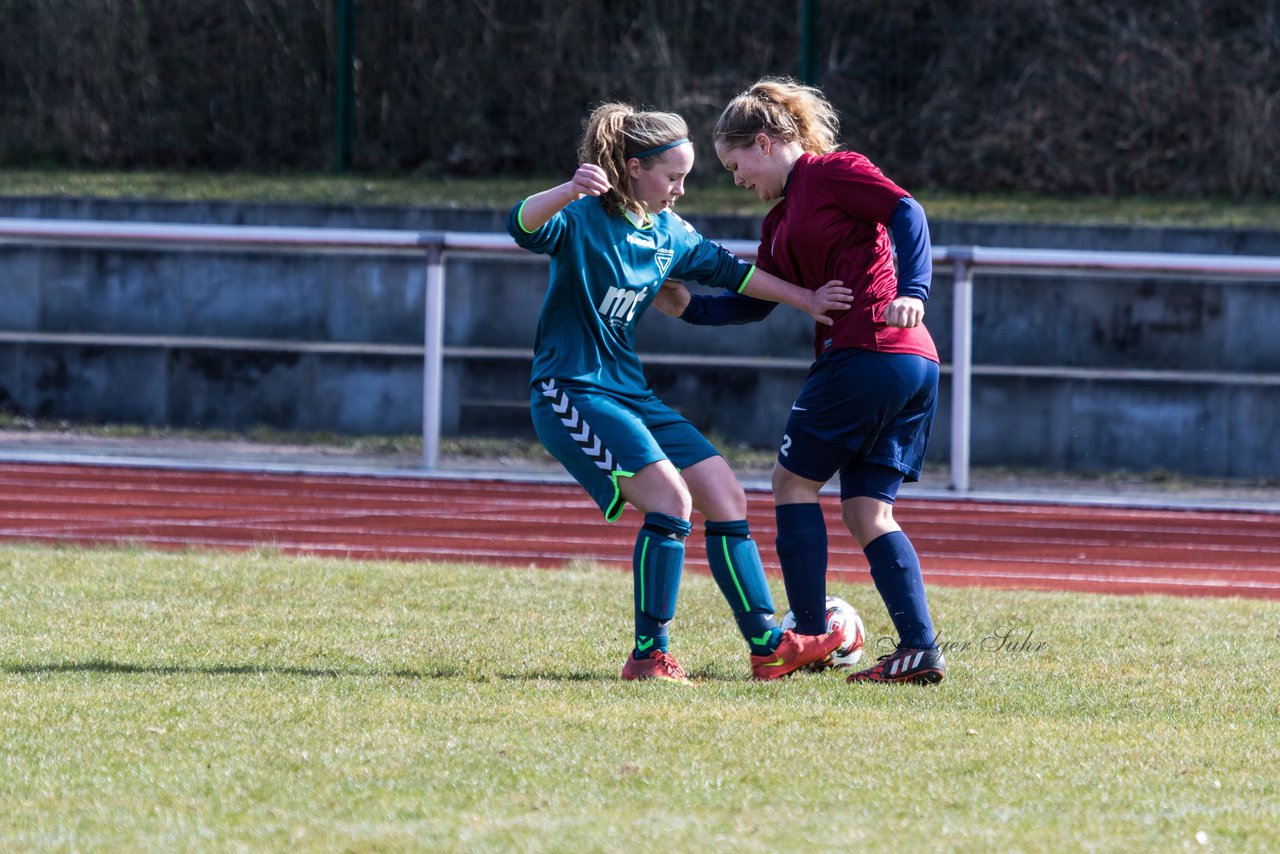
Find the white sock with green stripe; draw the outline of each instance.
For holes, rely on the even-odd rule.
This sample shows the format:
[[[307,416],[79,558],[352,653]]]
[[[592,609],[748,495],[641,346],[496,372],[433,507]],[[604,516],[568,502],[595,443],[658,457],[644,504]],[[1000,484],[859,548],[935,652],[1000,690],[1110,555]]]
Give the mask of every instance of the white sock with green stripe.
[[[748,521],[744,520],[723,522],[707,521],[705,529],[708,560],[713,577],[732,610],[740,630],[750,647],[752,655],[766,655],[775,650],[782,634],[774,619],[774,607],[756,543],[750,537]]]

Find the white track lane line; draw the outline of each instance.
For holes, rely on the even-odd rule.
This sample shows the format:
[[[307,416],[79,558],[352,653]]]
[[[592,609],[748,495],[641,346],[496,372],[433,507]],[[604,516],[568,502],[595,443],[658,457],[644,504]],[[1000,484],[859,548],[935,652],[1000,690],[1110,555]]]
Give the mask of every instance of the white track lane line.
[[[497,556],[466,549],[434,548],[416,548],[392,545],[317,544],[284,540],[218,539],[154,536],[141,536],[118,539],[88,539],[96,545],[138,545],[280,550],[293,553],[347,556],[366,556],[370,559],[387,558],[434,560],[449,558],[463,560],[515,560],[572,562],[585,561],[600,564],[615,564],[622,568],[630,565],[630,557],[598,556],[549,551],[508,550]],[[1280,591],[1280,582],[1215,579],[1191,579],[1160,576],[1117,576],[1080,573],[1061,574],[1003,570],[958,570],[939,568],[925,573],[952,579],[1027,582],[1043,582],[1050,584],[1072,583],[1097,585],[1103,591],[1118,584],[1140,587],[1174,587],[1188,591],[1199,590],[1222,592],[1237,589]],[[46,537],[38,535],[27,539],[56,541],[64,538],[55,535]],[[835,572],[849,571],[833,566]]]
[[[257,531],[265,536],[247,539],[238,536],[212,537],[172,533],[176,531],[229,527],[215,521],[201,522],[165,521],[154,526],[167,534],[144,530],[119,530],[131,525],[105,526],[95,525],[41,529],[0,527],[0,537],[18,539],[77,535],[106,541],[159,540],[168,543],[189,542],[194,545],[269,542],[303,550],[311,546],[352,550],[388,548],[360,540],[365,537],[386,538],[402,542],[407,552],[432,553],[440,550],[412,543],[416,540],[432,543],[447,541],[483,540],[491,546],[449,549],[450,553],[498,559],[513,553],[526,557],[556,559],[567,553],[602,560],[631,560],[624,553],[629,543],[602,544],[597,537],[566,537],[558,535],[527,535],[514,538],[508,546],[503,539],[481,531],[471,533],[367,528],[335,528],[326,526],[254,525],[234,526],[237,531]],[[982,553],[936,552],[924,549],[920,554],[925,565],[925,577],[945,571],[939,568],[956,561],[971,561],[977,564],[1011,564],[1062,567],[1067,573],[1050,576],[1068,578],[1082,563],[1092,567],[1112,567],[1116,569],[1195,572],[1280,576],[1280,567],[1237,565],[1220,563],[1120,560],[1088,557],[1047,557],[1033,556],[998,558]],[[832,571],[866,573],[860,552],[838,549],[831,551]],[[351,536],[348,543],[317,543],[300,535]],[[608,547],[610,552],[567,552],[554,546]],[[971,569],[948,569],[951,574],[986,575],[993,571],[976,566]],[[551,548],[535,550],[519,547],[544,543]],[[856,567],[846,569],[841,558],[850,558]]]
[[[406,533],[403,526],[377,524],[379,520],[428,523],[452,516],[365,508],[344,509],[306,506],[303,511],[283,512],[288,509],[266,504],[262,508],[233,507],[237,515],[217,515],[196,519],[165,515],[120,517],[114,511],[90,518],[70,520],[60,513],[0,513],[0,520],[13,519],[49,522],[49,530],[75,530],[96,527],[141,526],[150,525],[180,527],[264,527],[277,526],[300,532],[359,533],[371,532]],[[1033,546],[1037,545],[1084,549],[1103,548],[1128,552],[1169,548],[1159,543],[1137,543],[1119,544],[1107,539],[1066,538],[1049,536],[1018,536],[1002,536],[998,542]],[[1280,556],[1280,547],[1206,543],[1199,543],[1187,551]],[[928,543],[986,543],[991,539],[979,535],[923,534],[912,537],[919,549],[929,550]],[[504,515],[491,517],[466,516],[473,523],[533,525],[546,517],[532,512],[525,516]],[[476,531],[470,532],[436,531],[427,523],[420,533],[438,536],[496,536],[491,532]],[[364,525],[350,527],[316,525],[318,521],[366,520]],[[860,555],[860,549],[835,544],[830,551],[835,554]],[[155,510],[156,504],[131,505],[131,509]],[[1002,554],[1001,559],[1018,560],[1018,556]],[[129,505],[110,505],[113,511]],[[205,506],[200,510],[218,509]]]
[[[1260,527],[1232,530],[1231,536],[1268,539],[1280,536],[1280,515],[1237,513],[1212,513],[1176,510],[1124,511],[1123,516],[1129,519],[1144,519],[1176,524],[1121,524],[1116,517],[1123,514],[1116,511],[1107,511],[1100,525],[1097,511],[1084,508],[1065,508],[1072,511],[1083,511],[1087,519],[1056,519],[1054,527],[1065,530],[1110,531],[1152,535],[1174,534],[1185,537],[1223,535],[1218,527],[1188,527],[1183,523],[1192,517],[1198,521],[1229,521],[1235,524],[1258,522]],[[1045,521],[1020,517],[1048,512],[1043,508],[1000,508],[971,504],[946,505],[967,514],[994,512],[1006,517],[998,523],[948,514],[932,514],[915,519],[903,513],[914,533],[926,534],[930,528],[941,526],[965,526],[981,529],[990,527],[1043,529]],[[475,511],[470,507],[459,509],[459,495],[436,495],[424,484],[421,493],[405,494],[402,488],[387,489],[385,483],[375,482],[371,486],[383,488],[341,494],[340,500],[348,505],[364,502],[384,502],[401,506],[439,505],[450,508],[448,514],[463,516]],[[242,477],[217,489],[152,484],[120,486],[122,492],[168,495],[189,495],[195,498],[245,495]],[[545,511],[550,503],[529,498],[527,489],[515,488],[518,500],[495,499],[492,495],[476,496],[473,490],[463,493],[475,508],[539,508]],[[261,497],[276,497],[313,505],[319,499],[333,501],[335,497],[305,492],[296,488],[298,481],[275,476],[286,488],[264,490],[259,487],[252,493]],[[23,482],[22,486],[42,491],[56,485],[74,492],[82,490],[103,491],[103,481],[80,478],[75,480]],[[594,507],[583,499],[555,502],[559,509],[570,509],[594,515]],[[223,509],[241,508],[255,510],[238,503],[211,505]],[[351,487],[350,481],[334,477],[334,486]],[[134,506],[135,500],[112,502],[111,506]],[[75,503],[78,498],[50,498],[44,499]]]
[[[100,486],[83,492],[91,492],[95,497],[86,496],[79,490],[69,490],[64,493],[0,495],[0,506],[6,503],[53,505],[57,506],[166,507],[192,506],[196,508],[227,509],[245,508],[266,509],[295,506],[305,508],[386,506],[390,508],[436,510],[447,516],[460,516],[470,513],[487,513],[496,507],[493,501],[477,497],[473,501],[445,500],[434,498],[392,496],[375,493],[337,496],[311,495],[290,491],[269,494],[258,491],[250,493],[233,490],[204,493],[177,491],[166,493],[120,489],[110,493],[113,497],[105,501],[100,497],[104,490]],[[522,506],[531,513],[550,510],[577,511],[599,517],[599,511],[592,505],[577,501],[546,501]],[[209,496],[227,497],[246,496],[260,500],[258,504],[248,504],[244,501],[224,502],[209,502]],[[190,502],[173,502],[173,495],[191,496]],[[284,501],[263,501],[270,498],[280,498]],[[499,509],[508,506],[500,503]]]
[[[371,508],[331,509],[306,505],[301,513],[274,505],[264,505],[258,508],[240,506],[225,508],[237,512],[236,516],[218,516],[194,519],[165,516],[146,516],[120,517],[114,513],[90,519],[68,520],[63,514],[50,514],[44,517],[34,513],[0,514],[0,520],[6,518],[48,522],[42,529],[48,531],[109,532],[118,528],[152,526],[174,528],[240,527],[261,530],[279,528],[287,532],[366,535],[375,534],[410,536],[496,536],[491,532],[461,532],[435,531],[429,523],[441,517],[400,511],[392,512]],[[977,559],[1057,563],[1074,560],[1087,560],[1104,565],[1140,566],[1149,564],[1167,566],[1169,562],[1163,559],[1148,561],[1133,559],[1121,561],[1086,556],[1058,557],[970,555],[932,550],[926,544],[941,542],[986,542],[987,538],[979,536],[921,535],[914,538],[922,554]],[[1015,536],[1001,538],[1001,542],[1074,548],[1114,548],[1131,554],[1146,549],[1165,549],[1157,543],[1116,544],[1107,540]],[[1190,551],[1239,554],[1252,556],[1280,554],[1280,548],[1202,543]],[[535,524],[545,518],[540,513],[523,516],[502,515],[493,517],[468,516],[472,521],[497,522],[508,524]],[[379,519],[392,519],[403,522],[418,520],[424,522],[422,531],[410,531],[401,526],[376,524]],[[317,525],[316,521],[366,519],[367,524],[357,526]],[[862,553],[855,548],[837,545],[830,550],[833,555],[860,558]],[[0,534],[12,536],[25,529],[17,526],[0,529]],[[133,509],[155,509],[156,504],[133,504]],[[1173,564],[1179,566],[1225,566],[1219,562],[1212,564]],[[123,505],[112,504],[111,509],[117,512]]]
[[[226,493],[240,491],[246,486],[278,484],[280,489],[264,490],[265,494],[296,494],[301,486],[331,486],[345,495],[383,495],[408,492],[447,496],[453,501],[457,494],[476,496],[477,481],[460,482],[435,479],[392,479],[362,476],[331,476],[211,472],[207,473],[165,470],[153,470],[141,475],[137,469],[108,470],[120,485],[155,491],[173,491],[197,494],[209,491]],[[1121,514],[1134,518],[1162,518],[1172,515],[1195,516],[1206,521],[1259,521],[1280,525],[1280,506],[1274,513],[1196,508],[1152,508],[1130,507],[1101,508],[1064,503],[1024,504],[970,500],[946,500],[926,498],[903,498],[903,506],[911,512],[956,510],[967,514],[1081,516],[1095,520],[1099,514]],[[537,504],[540,495],[550,492],[563,495],[582,495],[575,487],[552,484],[519,484],[502,482],[482,483],[480,488],[488,498],[500,493],[510,493]],[[11,484],[99,489],[113,479],[69,476],[57,481],[48,477],[14,477],[12,467],[0,470],[0,485]],[[749,493],[749,501],[765,506],[770,505],[769,494]],[[189,486],[192,479],[226,484],[217,488]],[[83,468],[59,467],[53,471],[78,472]],[[361,486],[369,491],[353,492],[352,486]]]
[[[1042,581],[1054,584],[1069,583],[1086,583],[1104,586],[1121,584],[1144,586],[1168,586],[1222,590],[1229,590],[1238,588],[1280,591],[1280,581],[1244,579],[1192,579],[1177,577],[1144,575],[1140,576],[1106,575],[1083,573],[1064,574],[998,570],[982,571],[932,569],[925,575],[951,578],[1025,581]]]

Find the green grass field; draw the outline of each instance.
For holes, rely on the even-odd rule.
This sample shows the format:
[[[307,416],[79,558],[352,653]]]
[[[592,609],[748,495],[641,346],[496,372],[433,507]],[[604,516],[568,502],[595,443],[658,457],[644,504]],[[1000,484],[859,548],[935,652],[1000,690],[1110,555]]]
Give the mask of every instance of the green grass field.
[[[1166,850],[1209,845],[1237,852],[1280,848],[1280,694],[1275,685],[1280,602],[1113,597],[933,587],[932,608],[949,648],[950,678],[940,686],[850,686],[833,674],[808,674],[768,685],[748,681],[744,647],[710,578],[687,575],[672,646],[695,680],[689,686],[623,683],[616,677],[630,638],[630,576],[585,565],[561,571],[300,558],[265,552],[237,554],[0,546],[0,850],[500,851]],[[842,583],[832,587],[861,609],[873,642],[887,627],[872,587]]]
[[[356,174],[340,175],[305,173],[265,174],[234,172],[125,171],[0,168],[0,196],[46,196],[373,205],[508,209],[517,199],[565,180],[570,176],[442,178],[411,174]],[[978,222],[1034,222],[1079,225],[1132,225],[1275,229],[1280,219],[1280,199],[1048,196],[1025,193],[972,194],[917,187],[911,189],[926,207],[930,219]],[[705,153],[678,208],[688,214],[715,213],[762,216],[766,209],[752,194],[735,187],[727,174]]]

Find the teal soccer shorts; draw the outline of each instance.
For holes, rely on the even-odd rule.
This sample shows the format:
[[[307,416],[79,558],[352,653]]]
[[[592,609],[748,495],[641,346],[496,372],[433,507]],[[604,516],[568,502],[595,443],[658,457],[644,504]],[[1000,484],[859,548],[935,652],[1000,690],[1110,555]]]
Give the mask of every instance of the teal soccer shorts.
[[[720,454],[691,422],[650,393],[646,397],[634,398],[610,394],[589,387],[565,385],[553,379],[533,382],[530,413],[540,441],[597,503],[607,521],[614,522],[626,506],[619,487],[620,478],[632,476],[645,466],[667,458],[680,470]]]

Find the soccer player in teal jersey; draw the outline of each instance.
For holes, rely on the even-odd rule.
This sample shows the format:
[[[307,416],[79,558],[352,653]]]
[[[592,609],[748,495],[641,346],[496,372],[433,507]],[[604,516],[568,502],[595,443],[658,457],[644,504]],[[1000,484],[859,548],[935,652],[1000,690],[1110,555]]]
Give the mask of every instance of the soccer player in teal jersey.
[[[704,239],[672,210],[695,159],[684,119],[672,113],[637,111],[625,104],[604,104],[589,116],[579,151],[580,164],[570,181],[526,198],[512,209],[506,227],[520,246],[551,257],[550,282],[538,319],[532,375],[531,414],[539,439],[587,491],[610,522],[617,520],[628,502],[645,515],[633,549],[634,646],[621,673],[624,679],[686,680],[686,674],[669,650],[669,625],[674,616],[692,509],[704,515],[707,552],[712,572],[749,646],[752,672],[756,678],[777,678],[828,656],[843,640],[840,631],[804,635],[779,630],[759,554],[748,528],[744,490],[721,456],[689,421],[658,399],[650,388],[634,348],[635,327],[669,277],[694,281],[806,310],[820,323],[831,323],[827,312],[846,306],[849,293],[834,281],[816,291],[799,287],[742,262],[719,245]]]

